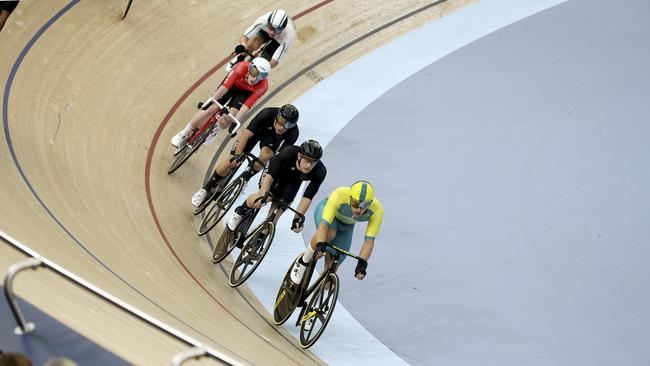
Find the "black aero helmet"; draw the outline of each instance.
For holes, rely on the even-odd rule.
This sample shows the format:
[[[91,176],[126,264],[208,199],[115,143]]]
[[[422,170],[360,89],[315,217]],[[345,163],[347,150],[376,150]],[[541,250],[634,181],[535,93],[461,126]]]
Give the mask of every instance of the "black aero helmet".
[[[284,127],[287,129],[295,127],[298,121],[299,117],[299,112],[296,107],[290,104],[286,104],[280,108],[278,112],[278,116],[281,116],[285,120]]]
[[[322,147],[317,141],[313,140],[307,140],[300,145],[300,153],[306,157],[312,159],[317,160],[321,158],[323,153]]]

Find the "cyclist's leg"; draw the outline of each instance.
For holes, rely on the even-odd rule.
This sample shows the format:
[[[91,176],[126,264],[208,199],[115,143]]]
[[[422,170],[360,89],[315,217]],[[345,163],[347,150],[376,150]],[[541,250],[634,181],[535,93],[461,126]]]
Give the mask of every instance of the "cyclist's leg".
[[[314,221],[317,232],[312,237],[303,255],[303,263],[309,263],[312,258],[319,240],[317,239],[318,230],[326,230],[325,241],[330,242],[337,236],[338,227],[341,223],[335,219],[332,223],[329,223],[322,218],[324,209],[328,199],[326,197],[319,202],[314,211]]]
[[[218,162],[217,165],[210,178],[206,183],[203,188],[209,191],[210,190],[217,186],[218,183],[230,173],[230,161],[234,155],[239,140],[237,140],[232,146],[230,153],[228,157]]]
[[[232,91],[232,96],[230,100],[229,107],[229,111],[231,115],[235,116],[239,111],[241,107],[246,100],[252,93],[251,91],[241,90],[233,86],[230,91]],[[230,124],[230,119],[223,115],[219,120],[219,126],[224,129],[228,128]]]
[[[261,170],[265,167],[258,165],[260,164],[256,162],[244,171],[241,175],[241,177],[248,181]],[[244,150],[250,153],[254,147],[259,141],[256,135],[255,135],[249,139],[247,145]],[[270,159],[270,157],[265,160],[263,157],[266,156],[265,148],[262,146],[260,153],[260,159],[264,161]]]
[[[200,109],[195,113],[188,124],[188,126],[192,126],[192,128],[200,128],[207,119],[219,110],[216,104],[213,104],[205,110]],[[222,97],[218,99],[218,102],[223,105],[230,99],[232,94],[229,89]]]
[[[254,54],[255,52],[256,51],[271,39],[268,34],[268,33],[263,30],[260,30],[260,31],[248,40],[248,41],[246,45],[247,50],[250,54]]]
[[[349,251],[351,247],[352,242],[352,238],[355,225],[353,224],[346,224],[334,219],[334,221],[338,221],[337,224],[337,231],[336,235],[330,242],[340,248],[344,250]],[[327,248],[327,252],[332,255],[336,254],[335,250],[331,248]],[[347,256],[341,256],[339,260],[339,264],[343,263],[343,262]]]
[[[262,57],[268,60],[272,68],[276,66],[277,66],[278,61],[274,59],[273,60],[273,56],[280,45],[275,39],[271,39],[263,48],[261,52],[260,57]]]

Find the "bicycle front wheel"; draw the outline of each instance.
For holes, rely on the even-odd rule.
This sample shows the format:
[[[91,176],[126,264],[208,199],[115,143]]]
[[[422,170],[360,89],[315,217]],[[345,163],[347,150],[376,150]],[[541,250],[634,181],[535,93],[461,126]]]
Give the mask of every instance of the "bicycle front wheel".
[[[300,346],[305,349],[310,347],[319,339],[326,327],[334,310],[338,296],[339,288],[339,281],[338,276],[334,273],[330,273],[328,277],[323,280],[312,296],[302,318],[300,325]]]
[[[186,146],[186,147],[174,155],[172,162],[167,172],[169,174],[173,173],[184,164],[195,151],[192,147]]]
[[[244,186],[243,179],[237,179],[229,184],[211,205],[208,211],[202,220],[197,231],[200,236],[204,235],[212,229],[226,214],[242,191]]]
[[[209,134],[213,129],[209,128],[204,131],[198,136],[194,140],[191,145],[186,143],[184,148],[182,147],[175,150],[172,162],[169,168],[167,173],[171,174],[179,168],[196,152],[203,143]]]
[[[275,232],[275,226],[272,221],[268,221],[258,227],[248,238],[239,255],[235,261],[232,267],[229,278],[229,283],[231,287],[236,287],[240,285],[250,277],[261,263],[272,243]]]

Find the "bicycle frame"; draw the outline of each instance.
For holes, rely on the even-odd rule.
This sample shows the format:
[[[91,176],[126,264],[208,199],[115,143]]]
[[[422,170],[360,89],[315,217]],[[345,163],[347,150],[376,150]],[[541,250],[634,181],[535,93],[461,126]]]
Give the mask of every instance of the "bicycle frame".
[[[200,108],[203,110],[207,110],[212,104],[216,104],[218,107],[217,111],[211,115],[208,119],[190,138],[187,143],[188,145],[192,145],[198,136],[200,136],[205,130],[209,128],[213,128],[216,124],[218,119],[224,112],[224,106],[222,105],[212,97],[210,97],[203,103],[202,103]],[[232,115],[226,110],[227,113],[233,121],[235,127],[230,130],[231,137],[234,137],[241,126],[241,122]]]
[[[266,202],[268,198],[271,198],[271,211],[269,215],[257,226],[247,234],[243,239],[244,240],[248,239],[258,228],[265,224],[269,222],[274,221],[280,210],[284,211],[288,209],[288,210],[292,211],[301,218],[301,222],[304,223],[305,217],[287,204],[284,200],[275,198],[271,192],[267,192],[265,196],[261,199]],[[255,215],[258,213],[260,209],[255,209]],[[243,223],[244,218],[242,218]]]
[[[322,272],[316,281],[309,285],[311,278],[315,269],[318,256],[318,252],[315,252],[311,262],[310,263],[305,277],[307,278],[301,288],[300,300],[299,300],[298,304],[304,304],[309,297],[313,294],[323,280],[327,278],[331,274],[335,274],[340,263],[339,261],[341,254],[359,260],[365,260],[357,256],[330,243],[326,246],[333,248],[336,252],[333,256],[331,265]],[[302,319],[302,310],[298,320],[299,323]]]

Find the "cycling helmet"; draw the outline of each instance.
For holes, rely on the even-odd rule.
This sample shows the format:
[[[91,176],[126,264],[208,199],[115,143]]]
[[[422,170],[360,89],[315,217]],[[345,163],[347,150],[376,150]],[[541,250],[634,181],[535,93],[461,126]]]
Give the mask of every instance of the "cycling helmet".
[[[268,24],[273,28],[281,32],[284,30],[288,23],[288,16],[285,11],[281,9],[277,9],[272,12],[271,13],[268,18]]]
[[[350,205],[354,207],[358,207],[366,209],[372,204],[374,197],[374,189],[370,183],[366,181],[361,180],[354,183],[350,188]]]
[[[286,104],[280,108],[277,115],[281,117],[285,120],[284,125],[284,129],[288,129],[292,128],[296,126],[299,118],[299,113],[296,107],[290,104]]]
[[[256,81],[260,81],[267,78],[270,72],[271,68],[269,61],[261,57],[257,57],[252,60],[249,66],[249,73],[256,77]]]
[[[321,145],[317,141],[313,140],[307,140],[300,145],[300,153],[304,156],[311,159],[316,160],[321,159],[323,151]]]

